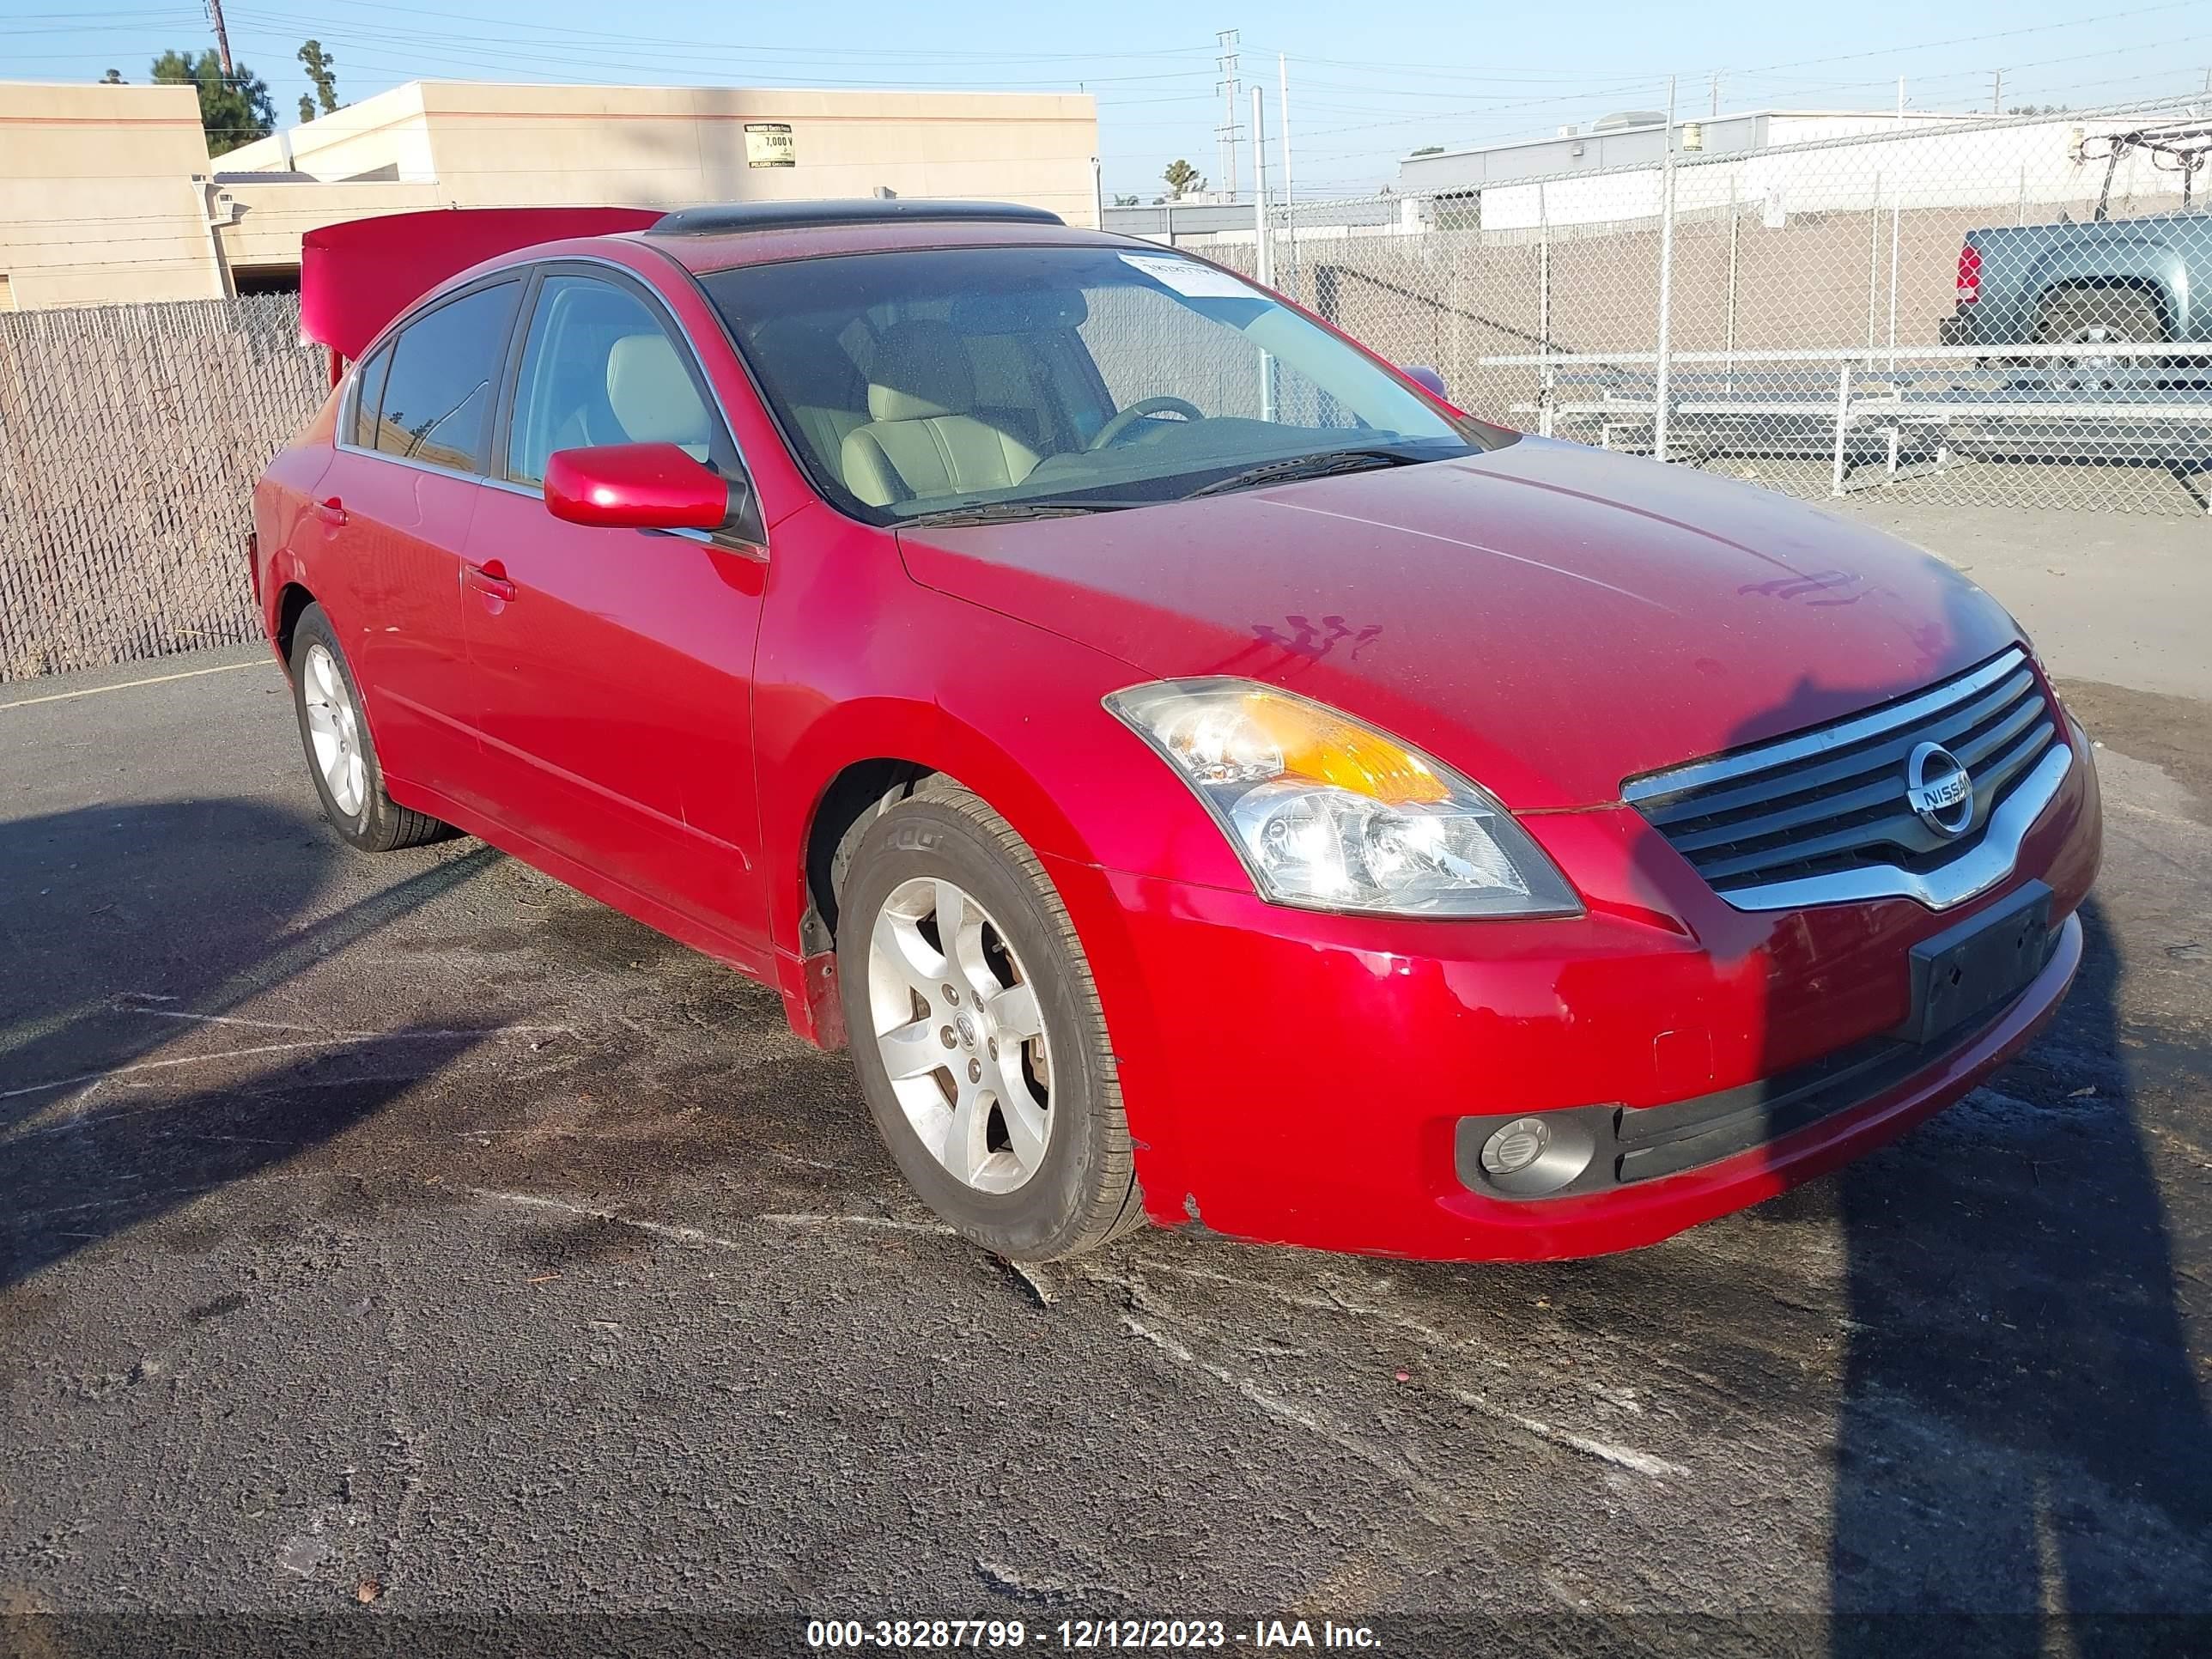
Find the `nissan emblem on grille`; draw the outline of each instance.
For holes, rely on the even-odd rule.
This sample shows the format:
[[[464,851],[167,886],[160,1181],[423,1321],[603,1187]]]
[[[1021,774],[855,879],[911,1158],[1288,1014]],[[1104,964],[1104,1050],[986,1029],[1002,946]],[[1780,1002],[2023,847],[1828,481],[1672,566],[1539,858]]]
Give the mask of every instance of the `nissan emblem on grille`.
[[[1939,910],[1985,891],[2012,871],[2023,839],[2058,793],[2074,760],[2059,713],[2039,683],[2025,649],[2017,643],[1946,679],[1841,717],[1623,782],[1623,794],[1729,905],[1766,911],[1884,896],[1910,896]]]
[[[1948,838],[1959,836],[1971,825],[1974,812],[1974,792],[1972,779],[1965,767],[1948,750],[1934,742],[1922,742],[1911,751],[1905,770],[1907,800],[1922,823]]]

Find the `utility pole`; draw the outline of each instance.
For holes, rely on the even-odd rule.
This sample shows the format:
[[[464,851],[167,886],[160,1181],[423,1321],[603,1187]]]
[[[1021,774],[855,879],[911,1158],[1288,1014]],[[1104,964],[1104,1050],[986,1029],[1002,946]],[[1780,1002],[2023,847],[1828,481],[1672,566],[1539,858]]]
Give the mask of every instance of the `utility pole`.
[[[226,81],[234,78],[234,70],[220,0],[207,0],[207,11],[213,27],[219,58]]]
[[[1252,129],[1254,142],[1254,220],[1256,246],[1256,274],[1261,285],[1272,288],[1274,279],[1271,228],[1267,183],[1267,163],[1264,143],[1264,88],[1256,84],[1251,89]]]
[[[1256,247],[1255,272],[1261,286],[1272,289],[1275,280],[1269,211],[1264,132],[1264,88],[1256,84],[1251,89],[1254,171],[1254,217]],[[1278,418],[1278,371],[1273,354],[1261,353],[1261,419],[1272,422]]]
[[[2002,97],[2002,74],[2001,70],[1993,71],[1992,115],[2000,115],[2003,112]]]
[[[1279,96],[1278,111],[1282,174],[1280,195],[1285,217],[1285,244],[1291,269],[1290,283],[1295,290],[1297,271],[1297,257],[1294,213],[1291,138],[1288,106],[1286,55],[1279,52]]]
[[[1237,46],[1240,31],[1231,29],[1218,32],[1217,40],[1220,49],[1216,65],[1221,77],[1216,88],[1224,97],[1224,117],[1218,133],[1219,143],[1219,173],[1231,202],[1237,194],[1237,142],[1240,131],[1237,111],[1239,85]]]
[[[1720,115],[1721,75],[1717,70],[1711,76],[1710,114],[1713,118]]]
[[[1671,306],[1672,266],[1675,224],[1675,156],[1676,79],[1670,76],[1668,85],[1667,112],[1661,176],[1661,224],[1654,390],[1653,458],[1663,462],[1668,459],[1670,418],[1671,377]]]

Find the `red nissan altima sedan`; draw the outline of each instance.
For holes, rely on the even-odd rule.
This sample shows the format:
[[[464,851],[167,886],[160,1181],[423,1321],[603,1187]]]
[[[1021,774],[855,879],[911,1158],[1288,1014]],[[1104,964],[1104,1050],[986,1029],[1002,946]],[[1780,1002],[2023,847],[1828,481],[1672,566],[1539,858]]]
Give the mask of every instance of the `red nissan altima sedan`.
[[[1553,1257],[1634,1248],[1762,1199],[1881,1144],[1957,1097],[2027,1042],[2075,975],[2101,831],[2092,752],[2012,617],[1959,574],[1898,542],[1751,487],[1486,424],[1299,309],[1206,262],[1010,206],[897,202],[408,216],[309,239],[307,319],[347,361],[325,407],[270,466],[255,495],[254,579],[327,817],[365,851],[468,832],[777,988],[797,1032],[851,1052],[877,1128],[919,1196],[962,1234],[1012,1258],[1062,1256],[1152,1221],[1333,1249],[1446,1259]]]

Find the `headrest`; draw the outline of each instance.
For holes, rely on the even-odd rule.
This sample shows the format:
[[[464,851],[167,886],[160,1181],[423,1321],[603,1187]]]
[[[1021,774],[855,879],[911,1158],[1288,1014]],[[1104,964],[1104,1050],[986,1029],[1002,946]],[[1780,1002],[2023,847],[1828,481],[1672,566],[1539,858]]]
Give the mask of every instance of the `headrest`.
[[[704,446],[709,441],[710,424],[707,410],[673,346],[665,336],[656,331],[627,336],[615,342],[609,354],[606,374],[607,400],[616,419],[631,441]]]
[[[835,329],[807,316],[783,316],[765,320],[750,331],[748,343],[757,357],[774,366],[782,380],[834,394],[809,401],[836,404],[848,397],[856,404],[866,381]]]
[[[868,404],[871,418],[878,422],[914,420],[971,413],[975,399],[972,368],[960,336],[945,321],[918,319],[895,325],[884,332],[870,374]]]

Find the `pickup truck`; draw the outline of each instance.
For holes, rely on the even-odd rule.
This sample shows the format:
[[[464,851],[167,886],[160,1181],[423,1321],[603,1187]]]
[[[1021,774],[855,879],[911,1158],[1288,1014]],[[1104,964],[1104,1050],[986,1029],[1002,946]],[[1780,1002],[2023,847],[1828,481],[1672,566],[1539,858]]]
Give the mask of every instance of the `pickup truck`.
[[[2100,220],[1983,228],[1968,233],[1958,257],[1954,313],[1939,323],[1939,341],[1945,345],[2112,343],[2212,340],[2212,212],[2186,211],[2125,220]]]

